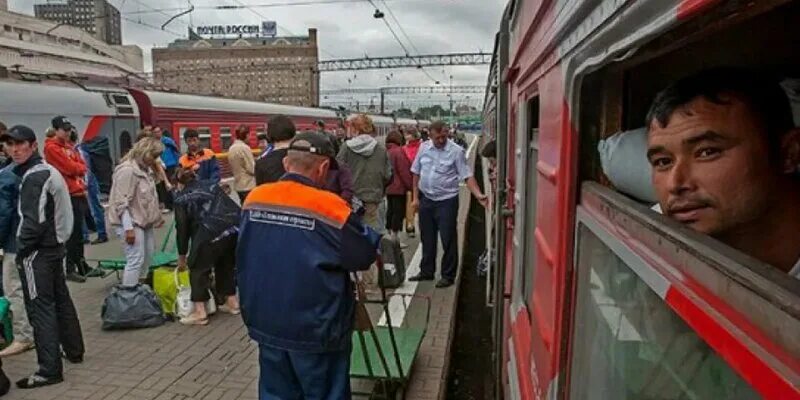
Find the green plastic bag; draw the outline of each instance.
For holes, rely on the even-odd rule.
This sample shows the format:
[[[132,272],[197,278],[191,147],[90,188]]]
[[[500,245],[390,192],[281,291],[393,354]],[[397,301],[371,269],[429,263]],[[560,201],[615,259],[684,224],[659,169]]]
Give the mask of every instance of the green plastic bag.
[[[173,315],[178,291],[178,287],[176,285],[174,272],[176,268],[166,267],[162,267],[153,270],[153,285],[154,291],[161,301],[162,309],[165,314]],[[189,271],[178,272],[178,279],[181,286],[189,286]]]
[[[9,300],[5,297],[0,297],[0,322],[3,326],[3,330],[2,334],[6,345],[10,344],[13,340],[13,326],[10,309],[10,304]]]

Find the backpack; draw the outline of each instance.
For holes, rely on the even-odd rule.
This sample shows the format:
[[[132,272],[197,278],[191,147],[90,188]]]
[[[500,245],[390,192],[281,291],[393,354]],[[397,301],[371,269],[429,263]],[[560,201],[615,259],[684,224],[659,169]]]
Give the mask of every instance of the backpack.
[[[380,240],[380,251],[383,264],[382,273],[378,276],[380,286],[384,288],[398,288],[406,281],[406,266],[403,253],[399,241],[385,236]]]

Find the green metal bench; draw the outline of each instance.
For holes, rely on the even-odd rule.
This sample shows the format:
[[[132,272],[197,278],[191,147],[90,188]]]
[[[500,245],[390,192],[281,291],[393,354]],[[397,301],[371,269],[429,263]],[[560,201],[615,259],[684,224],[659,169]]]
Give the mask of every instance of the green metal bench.
[[[352,345],[350,369],[350,377],[375,381],[377,390],[367,393],[353,391],[353,395],[360,396],[366,396],[372,399],[403,399],[406,387],[409,381],[413,364],[425,335],[429,324],[431,303],[429,297],[404,294],[392,294],[387,296],[386,291],[379,278],[380,298],[376,300],[358,299],[362,304],[379,304],[386,319],[386,326],[376,326],[370,322],[368,330],[354,330],[352,337]],[[394,296],[417,298],[425,301],[426,311],[425,322],[423,328],[393,327],[388,306],[388,299]],[[378,277],[382,276],[383,262],[378,256]]]
[[[175,228],[174,223],[171,224],[159,250],[151,258],[151,264],[149,268],[150,271],[160,267],[177,265],[178,257],[175,241],[171,239]],[[124,269],[126,265],[126,260],[124,256],[123,257],[100,259],[92,259],[86,261],[92,261],[97,263],[97,267],[105,272],[103,279],[112,273],[115,273],[118,279],[121,279],[121,273]]]

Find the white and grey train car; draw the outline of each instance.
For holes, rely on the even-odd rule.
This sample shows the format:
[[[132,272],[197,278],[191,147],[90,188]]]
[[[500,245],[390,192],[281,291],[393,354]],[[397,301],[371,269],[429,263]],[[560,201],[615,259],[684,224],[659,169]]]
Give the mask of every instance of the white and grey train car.
[[[46,130],[50,127],[52,118],[59,115],[67,116],[74,125],[82,142],[90,141],[98,137],[108,137],[112,160],[116,162],[131,145],[136,136],[139,126],[139,110],[133,98],[125,89],[112,87],[81,87],[73,84],[59,85],[12,81],[0,81],[0,120],[9,127],[16,125],[26,125],[37,133],[40,150],[44,144]]]

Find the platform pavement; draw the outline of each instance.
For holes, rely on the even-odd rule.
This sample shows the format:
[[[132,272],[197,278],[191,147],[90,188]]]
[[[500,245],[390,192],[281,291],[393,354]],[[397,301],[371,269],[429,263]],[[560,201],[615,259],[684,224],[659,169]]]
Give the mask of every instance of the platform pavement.
[[[65,381],[61,384],[30,390],[13,389],[2,399],[57,400],[174,400],[257,399],[258,370],[256,345],[250,340],[240,317],[219,313],[211,318],[208,326],[187,327],[175,322],[168,322],[163,326],[149,329],[122,331],[102,331],[100,315],[103,300],[112,286],[119,282],[114,274],[104,278],[91,278],[85,284],[68,283],[69,288],[77,308],[86,346],[85,362],[72,365],[65,361]],[[433,282],[423,282],[417,286],[415,294],[431,298],[431,317],[427,333],[414,365],[405,399],[431,400],[444,398],[450,343],[452,337],[458,284],[445,289],[434,289]],[[13,382],[36,370],[35,351],[3,359],[3,369]],[[85,247],[87,258],[117,257],[122,251],[118,239],[112,239],[109,243]],[[424,322],[422,303],[415,300],[410,304],[404,324],[419,324]],[[462,189],[462,205],[459,215],[459,238],[462,239],[469,193]],[[410,247],[404,251],[406,260],[410,261],[419,244],[418,238],[405,238]],[[157,231],[157,245],[161,244],[167,228]],[[354,380],[353,387],[363,387],[368,383]]]

